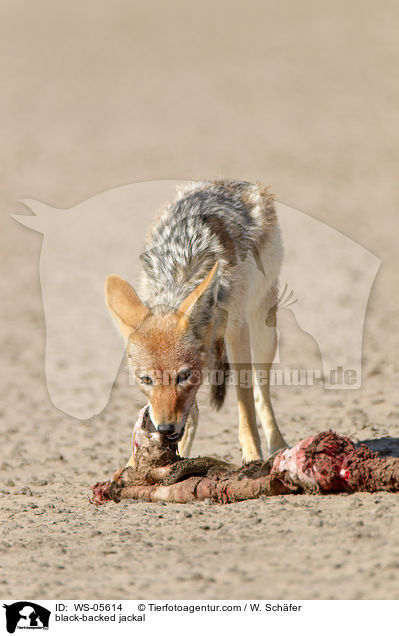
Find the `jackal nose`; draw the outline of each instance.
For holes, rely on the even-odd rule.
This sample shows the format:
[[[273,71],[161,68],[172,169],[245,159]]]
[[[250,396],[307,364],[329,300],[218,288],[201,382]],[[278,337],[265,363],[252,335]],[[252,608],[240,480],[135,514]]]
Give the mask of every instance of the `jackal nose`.
[[[174,433],[175,431],[175,427],[173,423],[163,423],[158,426],[158,431],[163,434],[168,435],[170,435]]]

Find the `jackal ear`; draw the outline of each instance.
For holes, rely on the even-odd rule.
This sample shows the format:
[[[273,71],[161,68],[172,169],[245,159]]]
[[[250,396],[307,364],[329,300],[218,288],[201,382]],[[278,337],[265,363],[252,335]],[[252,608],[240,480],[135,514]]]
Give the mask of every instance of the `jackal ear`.
[[[141,301],[132,287],[127,281],[116,275],[109,275],[105,282],[105,293],[106,303],[108,308],[123,336],[127,339],[131,333],[137,329],[148,315],[150,311]]]
[[[197,332],[199,336],[211,335],[208,333],[212,330],[214,309],[216,302],[216,293],[218,277],[219,262],[216,262],[213,268],[203,280],[184,300],[178,308],[178,312],[182,314],[179,320],[179,327],[185,331],[190,328]]]

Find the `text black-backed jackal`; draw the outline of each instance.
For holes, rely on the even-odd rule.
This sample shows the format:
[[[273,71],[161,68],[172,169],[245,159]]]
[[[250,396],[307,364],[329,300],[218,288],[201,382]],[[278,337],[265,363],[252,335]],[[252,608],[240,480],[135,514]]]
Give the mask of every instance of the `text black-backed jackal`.
[[[179,451],[182,456],[189,455],[198,422],[196,395],[199,385],[206,376],[210,378],[212,404],[218,409],[223,403],[226,387],[225,378],[229,366],[235,379],[239,416],[239,438],[245,463],[261,458],[261,445],[256,422],[255,409],[263,427],[270,454],[286,445],[275,421],[270,399],[268,377],[276,346],[275,316],[278,278],[282,255],[281,237],[272,199],[267,189],[241,181],[222,180],[196,183],[181,188],[175,201],[166,207],[151,229],[142,258],[141,300],[130,284],[118,276],[110,275],[106,281],[106,299],[109,310],[126,340],[129,365],[149,403],[149,414],[154,425],[160,433],[179,443]],[[248,376],[258,376],[248,385]],[[244,375],[247,382],[239,382]]]

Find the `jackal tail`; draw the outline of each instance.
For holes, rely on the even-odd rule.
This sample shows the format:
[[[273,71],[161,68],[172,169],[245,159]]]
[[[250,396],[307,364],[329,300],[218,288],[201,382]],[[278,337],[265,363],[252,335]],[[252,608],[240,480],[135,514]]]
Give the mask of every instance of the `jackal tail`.
[[[230,366],[228,359],[224,340],[219,340],[215,342],[214,359],[214,364],[211,377],[211,404],[217,411],[221,408],[225,400],[227,389],[227,378]]]

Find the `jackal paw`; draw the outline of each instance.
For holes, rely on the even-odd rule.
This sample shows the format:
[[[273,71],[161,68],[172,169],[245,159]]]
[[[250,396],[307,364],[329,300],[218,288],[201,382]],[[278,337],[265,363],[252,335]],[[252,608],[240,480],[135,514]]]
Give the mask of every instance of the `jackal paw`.
[[[284,441],[284,443],[272,445],[268,450],[268,452],[266,458],[268,459],[279,452],[280,451],[284,450],[291,447],[286,443]]]
[[[242,458],[242,465],[245,465],[253,462],[256,461],[262,460],[262,453],[257,451],[247,452],[243,451]]]

